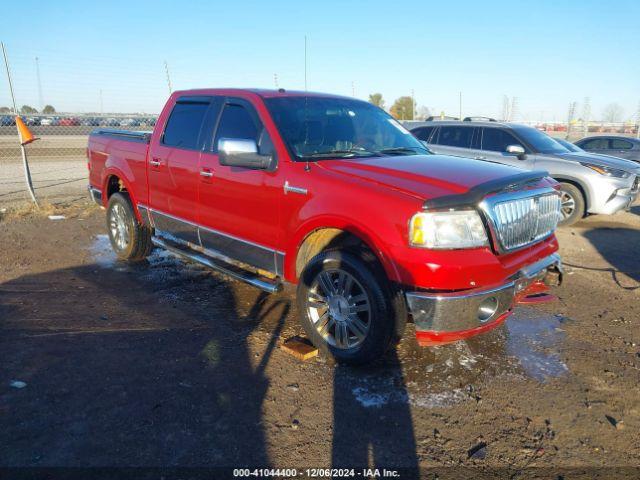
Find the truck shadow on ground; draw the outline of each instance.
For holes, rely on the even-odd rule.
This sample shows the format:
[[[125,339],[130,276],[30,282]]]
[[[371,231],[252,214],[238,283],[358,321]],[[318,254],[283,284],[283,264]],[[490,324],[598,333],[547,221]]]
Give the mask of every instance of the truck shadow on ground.
[[[270,467],[272,463],[267,447],[265,427],[264,408],[271,381],[265,373],[281,336],[291,334],[291,298],[285,295],[268,296],[262,293],[238,296],[231,283],[194,265],[186,265],[165,253],[156,251],[149,261],[134,267],[116,262],[111,254],[99,246],[95,264],[24,276],[0,285],[0,347],[4,353],[0,373],[0,465],[31,466],[185,466]],[[417,467],[416,449],[409,403],[401,401],[373,411],[354,400],[352,376],[360,374],[349,367],[335,367],[333,397],[333,465],[350,466],[387,465]],[[378,366],[369,367],[368,372],[396,379],[398,392],[403,390],[400,361],[394,352]],[[28,383],[22,390],[8,387],[14,378]]]
[[[640,245],[640,231],[622,227],[611,228],[605,227],[599,227],[583,232],[584,236],[612,267],[598,268],[587,265],[580,265],[583,269],[605,272],[610,272],[613,281],[621,288],[625,290],[637,290],[640,286],[637,282],[640,282],[640,257],[637,250]]]
[[[150,280],[143,266],[113,270],[92,265],[19,278],[0,286],[3,316],[1,320],[3,360],[0,372],[0,409],[5,413],[0,420],[0,465],[126,466],[246,466],[270,466],[262,425],[262,407],[269,384],[263,373],[288,310],[288,304],[275,301],[267,309],[260,295],[245,317],[235,316],[236,302],[231,289],[218,279],[156,271],[158,282]],[[261,352],[262,357],[255,362],[245,340],[266,315],[277,316],[277,327]],[[180,304],[163,301],[175,294],[175,282],[187,282]],[[7,387],[13,378],[26,382],[28,387],[18,390]],[[205,295],[215,295],[215,304],[209,303]]]

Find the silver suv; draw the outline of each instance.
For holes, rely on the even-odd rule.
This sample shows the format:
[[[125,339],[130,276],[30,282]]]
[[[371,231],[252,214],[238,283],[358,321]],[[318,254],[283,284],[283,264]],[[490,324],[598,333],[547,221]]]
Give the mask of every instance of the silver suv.
[[[613,214],[621,210],[629,208],[634,201],[640,188],[640,166],[634,162],[610,156],[581,152],[572,152],[549,136],[531,127],[497,122],[440,121],[406,125],[417,138],[421,140],[435,153],[474,158],[480,160],[503,163],[529,170],[545,170],[562,185],[562,225],[570,225],[581,219],[586,213],[599,214]]]

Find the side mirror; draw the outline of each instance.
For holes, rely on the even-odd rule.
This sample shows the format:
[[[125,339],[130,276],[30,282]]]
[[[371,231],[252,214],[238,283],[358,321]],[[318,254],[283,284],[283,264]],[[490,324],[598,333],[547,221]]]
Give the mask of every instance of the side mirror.
[[[506,152],[510,154],[516,155],[518,159],[523,160],[526,158],[526,153],[524,148],[520,145],[514,144],[515,145],[510,145],[506,147]]]
[[[232,166],[253,169],[268,169],[272,163],[273,155],[263,155],[258,153],[258,147],[256,141],[249,139],[241,139],[221,138],[218,142],[218,151],[220,164],[226,166]]]

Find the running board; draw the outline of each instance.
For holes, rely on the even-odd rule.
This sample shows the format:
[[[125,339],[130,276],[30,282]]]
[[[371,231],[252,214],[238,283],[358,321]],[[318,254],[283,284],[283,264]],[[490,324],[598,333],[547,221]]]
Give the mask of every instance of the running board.
[[[272,280],[259,276],[235,266],[200,253],[182,248],[157,237],[152,237],[153,244],[177,255],[185,257],[193,261],[206,266],[226,275],[251,285],[269,293],[274,293],[282,289],[282,283],[277,280]]]

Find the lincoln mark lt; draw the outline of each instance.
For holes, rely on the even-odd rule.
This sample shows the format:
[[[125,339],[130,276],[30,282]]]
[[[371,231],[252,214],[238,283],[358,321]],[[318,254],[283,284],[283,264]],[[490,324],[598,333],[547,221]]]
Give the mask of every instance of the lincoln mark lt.
[[[357,99],[304,92],[226,89],[203,89],[172,93],[151,133],[100,129],[91,134],[88,145],[90,194],[106,210],[107,228],[113,249],[121,260],[135,262],[147,257],[155,245],[269,292],[276,292],[285,284],[296,286],[297,312],[311,342],[343,363],[365,363],[380,356],[401,337],[409,320],[414,324],[417,343],[426,346],[456,341],[487,331],[501,324],[519,303],[536,303],[552,299],[547,286],[561,279],[561,264],[554,232],[561,215],[559,185],[542,171],[527,171],[502,164],[434,154],[382,109]]]

